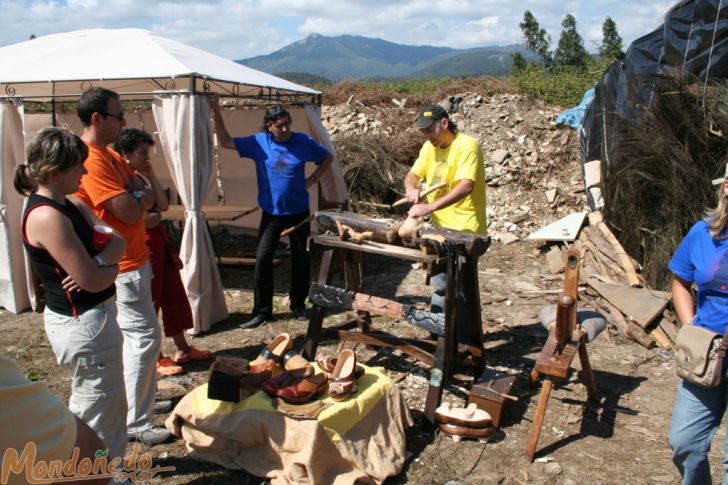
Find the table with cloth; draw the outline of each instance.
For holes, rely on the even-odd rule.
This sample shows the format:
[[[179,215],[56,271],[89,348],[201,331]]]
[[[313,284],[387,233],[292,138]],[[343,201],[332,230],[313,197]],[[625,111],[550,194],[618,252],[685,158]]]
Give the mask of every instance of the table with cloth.
[[[207,384],[203,384],[190,392],[180,401],[166,422],[166,427],[178,437],[184,438],[191,457],[218,464],[230,469],[242,469],[254,475],[269,478],[273,484],[301,483],[327,484],[381,483],[388,477],[398,474],[404,465],[406,449],[405,429],[414,423],[401,393],[388,377],[383,369],[363,366],[366,372],[357,382],[359,391],[340,403],[325,394],[320,398],[328,406],[314,419],[299,419],[290,417],[275,409],[275,401],[261,391],[237,403],[207,399]]]

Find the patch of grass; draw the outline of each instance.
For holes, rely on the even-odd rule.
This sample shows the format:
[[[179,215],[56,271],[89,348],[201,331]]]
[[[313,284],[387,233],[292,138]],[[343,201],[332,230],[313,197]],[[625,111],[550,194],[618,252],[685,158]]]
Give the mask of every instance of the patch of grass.
[[[26,374],[26,378],[33,382],[39,381],[44,379],[44,375],[39,372],[35,370],[31,370]]]

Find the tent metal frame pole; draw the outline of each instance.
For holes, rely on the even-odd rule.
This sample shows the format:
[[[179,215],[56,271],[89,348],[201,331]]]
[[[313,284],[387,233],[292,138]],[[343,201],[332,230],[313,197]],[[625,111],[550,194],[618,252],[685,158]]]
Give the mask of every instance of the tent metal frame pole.
[[[300,93],[282,94],[278,93],[260,94],[253,95],[236,95],[224,94],[220,97],[260,101],[270,101],[283,102],[293,104],[312,104],[320,106],[321,102],[321,94],[308,94]],[[57,99],[70,99],[77,100],[83,93],[71,93],[69,94],[54,94],[50,95],[26,96],[18,95],[6,96],[0,95],[0,99],[7,99],[20,98],[31,101],[40,102],[51,102]],[[138,96],[145,96],[150,98],[155,95],[166,94],[196,94],[186,89],[184,90],[179,90],[160,92],[147,92],[119,93],[123,100],[142,100]]]

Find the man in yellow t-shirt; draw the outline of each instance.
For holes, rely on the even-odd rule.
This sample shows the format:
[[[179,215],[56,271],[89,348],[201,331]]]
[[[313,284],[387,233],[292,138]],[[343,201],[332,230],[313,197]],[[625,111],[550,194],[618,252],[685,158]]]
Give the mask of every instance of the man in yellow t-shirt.
[[[482,149],[476,139],[460,133],[454,121],[450,120],[447,111],[439,105],[428,105],[420,110],[416,126],[423,134],[427,140],[421,149],[418,157],[413,166],[406,176],[404,184],[408,200],[414,204],[409,211],[409,217],[419,217],[432,214],[432,223],[439,227],[483,235],[487,233],[485,173]],[[447,186],[430,194],[425,202],[420,200],[418,184],[423,180],[426,186],[431,186],[444,181]]]
[[[444,108],[438,105],[427,105],[420,110],[416,124],[426,139],[417,159],[404,180],[407,199],[413,204],[408,213],[409,217],[416,218],[430,215],[434,226],[465,232],[485,235],[487,231],[486,212],[485,168],[481,146],[475,139],[461,133]],[[432,276],[433,293],[431,303],[431,312],[443,314],[447,279],[446,273],[440,273]],[[462,342],[467,333],[463,327],[469,320],[462,294],[460,298],[461,310],[458,325],[458,340]],[[447,185],[430,194],[425,201],[420,200],[419,184],[422,180],[427,187],[443,182]]]

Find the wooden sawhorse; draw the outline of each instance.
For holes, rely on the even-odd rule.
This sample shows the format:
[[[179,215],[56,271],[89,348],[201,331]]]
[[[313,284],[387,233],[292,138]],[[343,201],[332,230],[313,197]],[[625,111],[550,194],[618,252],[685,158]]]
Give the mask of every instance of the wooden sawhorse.
[[[323,333],[328,338],[379,346],[394,347],[431,367],[430,383],[426,400],[424,414],[434,424],[435,410],[439,405],[444,384],[451,380],[456,357],[460,350],[470,354],[478,376],[483,370],[483,342],[477,264],[478,259],[487,249],[490,239],[479,237],[475,244],[451,244],[445,257],[402,246],[368,241],[359,244],[343,240],[333,235],[319,235],[311,238],[311,243],[322,247],[323,253],[317,284],[313,284],[309,300],[313,303],[302,356],[312,361]],[[444,316],[416,310],[411,306],[361,293],[364,270],[364,253],[375,254],[424,264],[429,270],[438,264],[447,263],[448,281]],[[371,315],[385,315],[406,320],[437,335],[437,340],[398,337],[375,328],[372,324]],[[458,295],[461,290],[466,297],[471,323],[468,327],[469,333],[463,340],[468,344],[457,346],[456,325],[458,314]],[[326,306],[336,306],[356,310],[355,316],[350,314],[341,322],[331,327],[321,329]],[[346,290],[328,286],[332,276],[332,265],[335,253],[342,255]],[[326,304],[321,292],[327,291],[339,300],[338,304]],[[437,230],[447,238],[457,232]]]
[[[580,359],[581,369],[578,375],[586,387],[589,401],[598,401],[597,391],[586,348],[586,333],[578,326],[576,301],[579,278],[579,252],[573,249],[565,251],[566,259],[564,282],[564,290],[557,303],[556,323],[549,330],[549,336],[530,376],[530,384],[534,386],[540,374],[545,377],[535,412],[531,431],[525,452],[529,461],[533,461],[550,394],[556,381],[565,378],[577,353]]]

